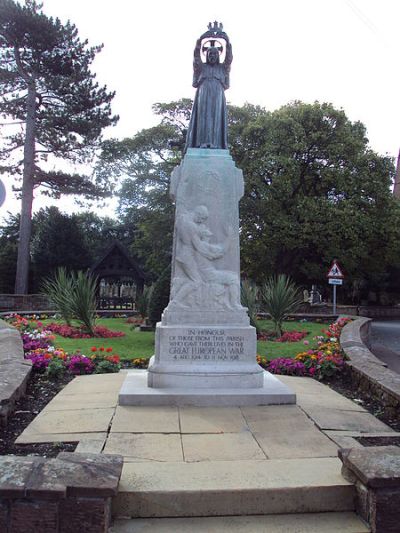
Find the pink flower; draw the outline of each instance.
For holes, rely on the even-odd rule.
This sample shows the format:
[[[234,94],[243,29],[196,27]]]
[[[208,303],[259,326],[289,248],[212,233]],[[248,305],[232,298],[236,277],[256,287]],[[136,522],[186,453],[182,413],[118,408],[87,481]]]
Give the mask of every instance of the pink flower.
[[[305,344],[303,345],[309,345],[310,344],[309,341],[305,340],[303,343]]]

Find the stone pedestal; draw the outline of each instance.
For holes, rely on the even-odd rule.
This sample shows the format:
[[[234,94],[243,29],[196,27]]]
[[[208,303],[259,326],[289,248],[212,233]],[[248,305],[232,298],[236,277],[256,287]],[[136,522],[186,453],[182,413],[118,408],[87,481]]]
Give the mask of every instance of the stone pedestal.
[[[238,204],[244,189],[242,172],[236,168],[228,150],[192,148],[188,150],[182,162],[172,173],[170,191],[176,206],[174,234],[170,301],[156,328],[155,354],[150,363],[147,375],[147,389],[151,403],[193,405],[241,405],[283,403],[295,403],[295,396],[286,385],[271,377],[256,363],[256,330],[250,326],[246,308],[241,305],[240,296],[239,218]],[[138,404],[138,386],[146,397],[141,377],[133,372],[126,380],[120,393],[120,404]]]

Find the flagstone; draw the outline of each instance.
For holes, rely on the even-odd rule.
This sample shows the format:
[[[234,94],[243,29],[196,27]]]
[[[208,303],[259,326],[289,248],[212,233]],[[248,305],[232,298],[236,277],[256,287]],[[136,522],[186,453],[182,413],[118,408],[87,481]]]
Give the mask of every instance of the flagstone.
[[[327,430],[345,430],[358,431],[362,433],[371,432],[375,432],[390,431],[390,427],[385,424],[367,412],[345,411],[347,410],[332,409],[320,407],[307,408],[307,413],[317,425],[320,429]]]
[[[114,433],[109,434],[103,453],[123,455],[125,461],[133,462],[152,461],[158,461],[163,462],[170,461],[183,461],[181,438],[179,434],[169,434],[149,433],[145,434],[131,433]]]
[[[111,429],[111,432],[124,433],[179,433],[180,430],[179,425],[178,407],[167,407],[159,406],[155,407],[145,406],[117,406]]]
[[[238,432],[249,429],[239,407],[209,407],[205,408],[187,407],[181,407],[179,410],[181,433],[217,433]]]
[[[97,409],[73,410],[57,411],[45,410],[40,413],[23,432],[21,435],[62,433],[66,434],[75,433],[107,432],[114,412],[113,408]]]
[[[246,460],[259,460],[266,459],[265,455],[250,432],[243,432],[239,433],[201,434],[182,434],[182,442],[185,461],[189,462],[206,461],[223,461]]]

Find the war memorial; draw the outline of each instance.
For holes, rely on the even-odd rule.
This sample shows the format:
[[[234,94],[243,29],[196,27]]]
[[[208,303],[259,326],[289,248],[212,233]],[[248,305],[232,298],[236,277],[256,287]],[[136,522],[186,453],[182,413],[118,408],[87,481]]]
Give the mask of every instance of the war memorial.
[[[229,77],[232,60],[232,46],[220,23],[214,22],[196,42],[193,65],[193,86],[197,89],[187,136],[184,159],[171,175],[170,194],[175,204],[175,220],[170,301],[156,328],[156,348],[145,378],[142,372],[130,371],[120,393],[120,405],[259,405],[295,403],[295,394],[275,377],[261,368],[256,361],[256,330],[250,324],[246,309],[240,303],[239,202],[244,190],[243,172],[236,167],[228,149],[227,116],[225,90],[229,88]]]

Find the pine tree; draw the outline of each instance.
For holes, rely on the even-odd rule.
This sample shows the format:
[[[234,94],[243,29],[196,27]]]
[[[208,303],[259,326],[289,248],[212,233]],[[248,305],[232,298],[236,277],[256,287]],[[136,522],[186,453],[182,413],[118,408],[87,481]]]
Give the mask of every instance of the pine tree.
[[[28,291],[28,276],[33,194],[35,188],[41,186],[45,194],[58,198],[62,194],[80,194],[89,198],[107,195],[106,182],[94,183],[89,177],[57,171],[48,171],[45,164],[49,156],[78,163],[90,160],[101,138],[103,128],[116,123],[118,116],[112,116],[110,104],[115,94],[95,82],[95,76],[90,70],[91,64],[102,46],[88,47],[88,42],[79,40],[77,27],[69,22],[62,24],[59,19],[48,18],[42,11],[42,6],[33,0],[26,0],[25,4],[21,5],[12,0],[0,0],[0,113],[6,121],[6,127],[11,128],[19,123],[21,128],[8,135],[6,144],[1,147],[0,156],[3,161],[0,171],[16,178],[22,179],[21,196],[22,201],[15,292],[23,294]]]

